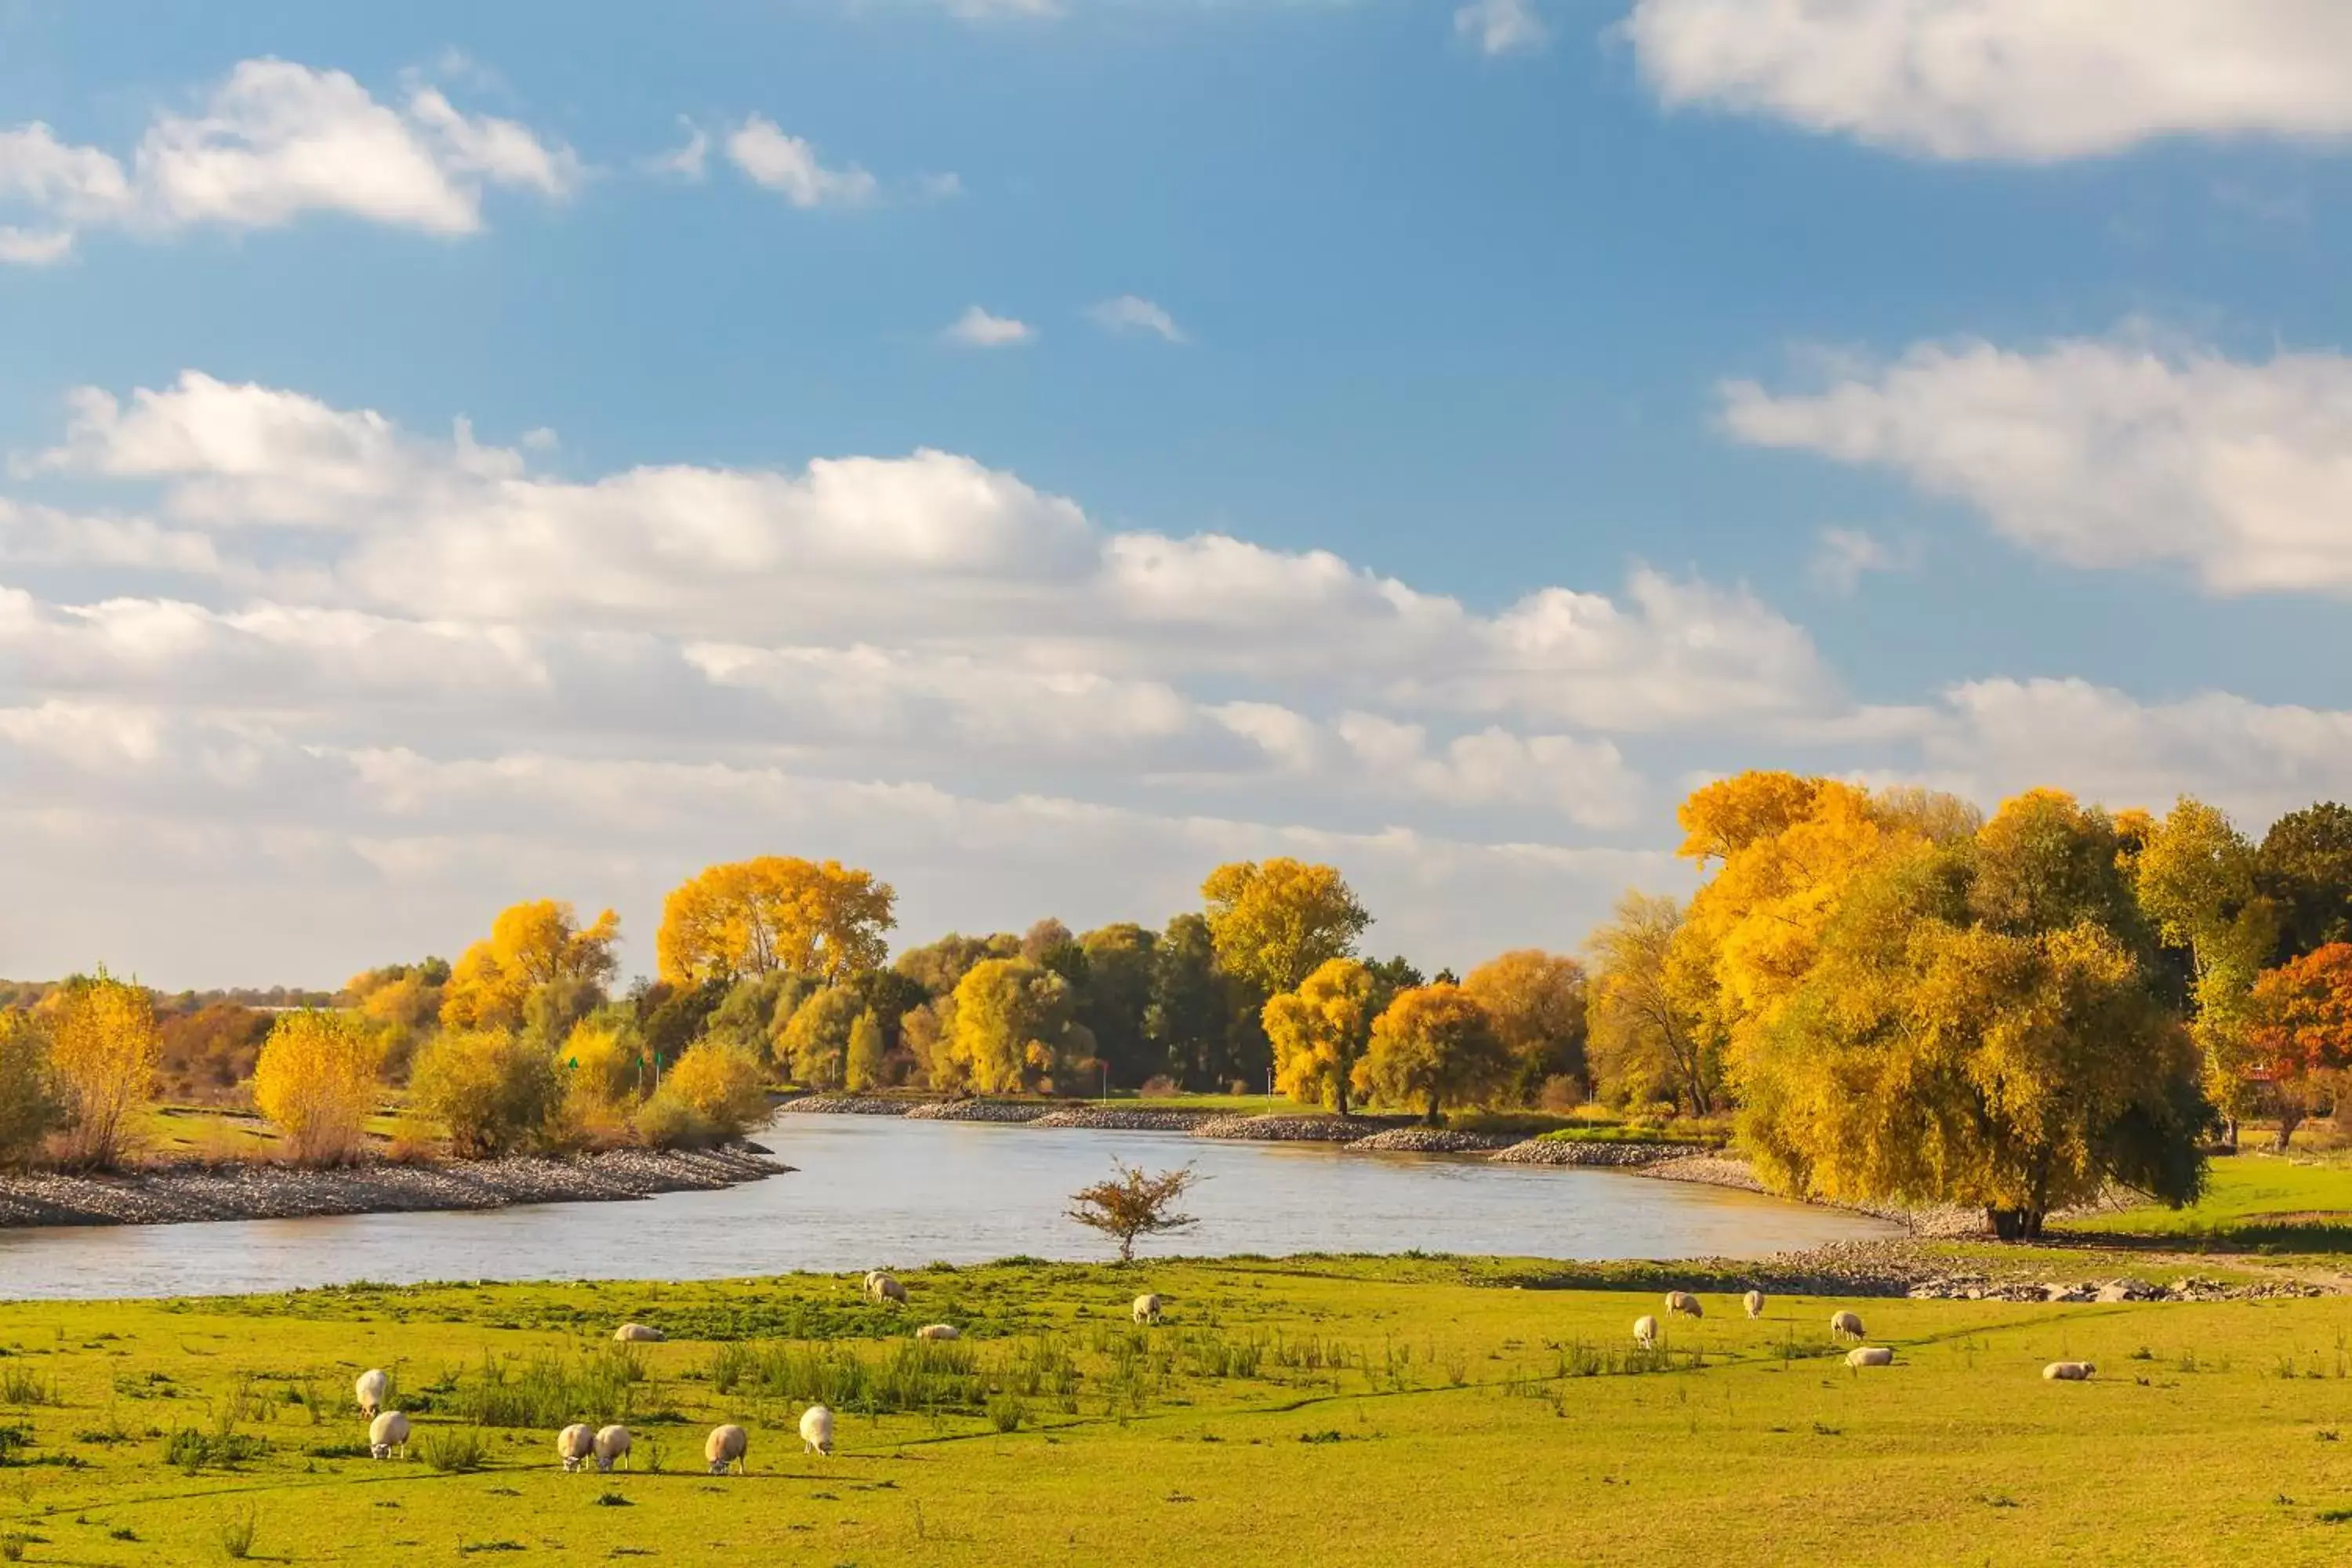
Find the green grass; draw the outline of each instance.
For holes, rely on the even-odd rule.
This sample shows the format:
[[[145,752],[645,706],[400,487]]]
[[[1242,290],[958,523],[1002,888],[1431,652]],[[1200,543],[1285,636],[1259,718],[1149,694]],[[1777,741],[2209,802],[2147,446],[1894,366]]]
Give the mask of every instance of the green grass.
[[[2310,1158],[2246,1152],[2212,1161],[2208,1194],[2196,1205],[2176,1210],[2154,1205],[2068,1220],[2054,1228],[2077,1235],[2105,1235],[2184,1245],[2206,1244],[2269,1251],[2352,1253],[2352,1165]]]
[[[282,1562],[517,1560],[819,1563],[1488,1563],[1508,1558],[1591,1563],[2259,1561],[2282,1565],[2342,1562],[2352,1524],[2352,1299],[2109,1307],[1777,1298],[1750,1323],[1717,1276],[1702,1321],[1672,1321],[1660,1351],[1637,1352],[1627,1330],[1658,1293],[1591,1288],[1663,1264],[1588,1271],[1521,1260],[1300,1258],[1136,1268],[1037,1264],[912,1271],[907,1315],[863,1305],[854,1278],[799,1276],[720,1283],[358,1288],[235,1300],[0,1304],[0,1364],[30,1367],[62,1403],[1,1407],[0,1529],[30,1563],[206,1563],[242,1537],[254,1558]],[[564,1477],[551,1452],[556,1417],[594,1418],[623,1398],[638,1439],[631,1473]],[[350,1380],[372,1364],[394,1370],[416,1428],[407,1460],[369,1461]],[[1825,1335],[1829,1311],[1850,1303],[1899,1360],[1885,1372],[1848,1372]],[[720,1419],[751,1428],[750,1477],[704,1475],[701,1436]],[[793,1427],[812,1391],[840,1402],[835,1456],[803,1456]],[[537,1426],[483,1422],[485,1390],[531,1390]],[[616,1362],[604,1336],[624,1318],[661,1324],[673,1337]],[[1147,1331],[1127,1321],[1127,1301],[1146,1287],[1169,1298],[1169,1321]],[[2091,1384],[2045,1384],[2039,1366],[2061,1356],[2098,1362]],[[936,1320],[965,1327],[956,1344],[914,1348],[906,1330]]]

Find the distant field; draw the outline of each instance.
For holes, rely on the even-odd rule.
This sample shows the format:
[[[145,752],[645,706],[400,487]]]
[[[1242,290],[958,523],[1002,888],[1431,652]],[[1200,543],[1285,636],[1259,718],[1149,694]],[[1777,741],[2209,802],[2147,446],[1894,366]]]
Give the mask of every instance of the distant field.
[[[1561,1289],[1552,1266],[1490,1261],[1299,1259],[1139,1268],[1045,1265],[909,1272],[910,1314],[866,1307],[850,1279],[807,1277],[704,1285],[355,1289],[242,1301],[0,1307],[0,1530],[30,1563],[220,1563],[224,1529],[251,1519],[253,1558],[289,1563],[504,1560],[858,1563],[2341,1563],[2352,1547],[2352,1300],[2094,1308],[1866,1300],[1853,1304],[1898,1363],[1869,1373],[1846,1370],[1825,1336],[1830,1300],[1780,1299],[1753,1324],[1728,1295],[1707,1296],[1705,1321],[1672,1323],[1664,1354],[1638,1355],[1626,1331],[1655,1294]],[[370,1462],[348,1388],[366,1365],[390,1367],[419,1416],[410,1460]],[[640,1435],[636,1474],[560,1475],[551,1436],[561,1418],[623,1413]],[[824,1383],[844,1412],[836,1456],[807,1458],[790,1434],[805,1392]],[[749,1479],[702,1475],[701,1435],[721,1417],[753,1428]],[[625,1363],[606,1343],[621,1320],[661,1324],[673,1337]],[[1126,1302],[1145,1285],[1168,1294],[1171,1321],[1147,1332],[1127,1322]],[[2058,1356],[2093,1358],[2102,1375],[2084,1386],[2044,1384],[2038,1368]],[[964,1324],[962,1344],[917,1351],[905,1331],[930,1320]]]
[[[2153,1205],[2067,1222],[2057,1229],[2242,1247],[2352,1253],[2352,1164],[2340,1157],[2283,1156],[2249,1152],[2213,1161],[2209,1193],[2199,1204],[2177,1211]]]

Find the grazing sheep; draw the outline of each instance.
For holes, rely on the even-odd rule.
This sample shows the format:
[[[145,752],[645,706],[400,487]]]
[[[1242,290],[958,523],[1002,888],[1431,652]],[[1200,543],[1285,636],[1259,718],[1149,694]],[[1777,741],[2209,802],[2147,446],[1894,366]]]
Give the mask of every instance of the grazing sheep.
[[[1645,1314],[1636,1319],[1633,1327],[1633,1336],[1637,1345],[1645,1349],[1654,1347],[1658,1332],[1658,1322],[1654,1317]]]
[[[1159,1294],[1145,1294],[1136,1298],[1132,1307],[1133,1321],[1138,1323],[1151,1323],[1159,1321],[1163,1306],[1163,1300]]]
[[[1700,1302],[1696,1297],[1686,1292],[1677,1290],[1669,1292],[1665,1298],[1665,1308],[1669,1315],[1686,1315],[1696,1319],[1703,1318],[1703,1310]]]
[[[625,1426],[617,1424],[602,1427],[593,1436],[591,1447],[598,1473],[610,1473],[616,1461],[627,1460],[632,1446],[632,1436]]]
[[[1833,1313],[1830,1321],[1830,1330],[1833,1338],[1859,1340],[1864,1336],[1864,1325],[1858,1314],[1851,1310],[1842,1310]]]
[[[951,1324],[936,1323],[923,1326],[916,1331],[915,1337],[918,1341],[935,1342],[949,1342],[960,1339],[960,1331]]]
[[[2062,1361],[2047,1364],[2042,1371],[2042,1378],[2052,1381],[2088,1381],[2095,1372],[2095,1364],[2087,1362]]]
[[[355,1395],[361,1414],[372,1418],[378,1414],[389,1394],[390,1381],[388,1374],[381,1370],[370,1370],[360,1375],[355,1384]]]
[[[903,1306],[908,1302],[908,1293],[903,1284],[887,1273],[878,1271],[868,1276],[866,1285],[866,1292],[869,1298],[877,1301],[887,1301]]]
[[[749,1473],[745,1458],[748,1447],[748,1434],[740,1425],[720,1425],[711,1431],[706,1440],[705,1456],[710,1475],[724,1475],[731,1464],[741,1473]]]
[[[804,1442],[804,1451],[828,1456],[832,1451],[834,1434],[834,1414],[823,1405],[813,1405],[801,1417],[798,1429]]]
[[[627,1323],[616,1330],[614,1335],[614,1342],[660,1342],[666,1340],[664,1332],[656,1328],[635,1323]]]
[[[1751,1289],[1744,1295],[1743,1301],[1747,1317],[1751,1320],[1759,1319],[1763,1315],[1766,1299],[1762,1291]]]
[[[380,1460],[390,1457],[397,1449],[402,1458],[405,1458],[405,1447],[410,1436],[410,1423],[404,1414],[396,1411],[385,1411],[375,1416],[369,1428],[370,1452],[372,1458]]]
[[[1890,1365],[1894,1359],[1894,1352],[1890,1347],[1863,1346],[1851,1350],[1844,1360],[1850,1368],[1874,1367]]]
[[[593,1455],[594,1445],[593,1429],[583,1424],[573,1424],[563,1428],[556,1439],[557,1451],[564,1473],[576,1473]]]

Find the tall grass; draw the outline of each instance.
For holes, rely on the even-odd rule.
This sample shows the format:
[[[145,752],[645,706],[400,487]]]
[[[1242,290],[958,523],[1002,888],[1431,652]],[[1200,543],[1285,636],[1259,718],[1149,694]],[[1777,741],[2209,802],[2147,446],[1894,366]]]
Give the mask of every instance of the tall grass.
[[[660,1406],[658,1387],[649,1387],[650,1398],[639,1399],[637,1386],[647,1379],[643,1361],[626,1347],[615,1346],[575,1357],[558,1352],[543,1352],[517,1363],[485,1356],[478,1374],[459,1377],[447,1394],[446,1406],[462,1419],[480,1426],[559,1429],[576,1421],[598,1426],[620,1422]]]
[[[424,1433],[417,1445],[417,1450],[425,1464],[436,1472],[449,1474],[471,1473],[482,1469],[488,1461],[488,1450],[482,1434],[477,1430],[456,1429],[437,1429]]]
[[[722,1394],[740,1394],[790,1401],[822,1403],[836,1409],[867,1415],[978,1413],[989,1389],[972,1346],[962,1342],[900,1342],[883,1355],[869,1359],[849,1344],[736,1343],[720,1345],[707,1368],[713,1388]]]

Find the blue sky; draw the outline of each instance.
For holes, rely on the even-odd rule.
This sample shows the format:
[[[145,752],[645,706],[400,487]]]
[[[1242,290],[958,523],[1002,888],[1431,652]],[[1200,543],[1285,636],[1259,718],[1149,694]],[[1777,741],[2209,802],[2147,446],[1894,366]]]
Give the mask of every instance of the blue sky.
[[[1760,763],[1937,784],[1985,799],[2045,779],[2122,805],[2207,794],[2253,829],[2352,770],[2342,597],[2352,582],[2352,299],[2342,287],[2352,23],[2330,0],[2151,0],[2133,14],[2016,0],[1560,0],[1554,4],[715,4],[670,7],[0,5],[0,828],[21,884],[0,924],[0,972],[40,975],[103,960],[167,984],[335,978],[366,963],[458,947],[501,900],[539,892],[616,907],[642,939],[666,885],[710,858],[768,851],[858,858],[901,888],[906,933],[1168,914],[1218,858],[1285,851],[1339,859],[1382,918],[1373,942],[1456,965],[1522,942],[1570,948],[1624,884],[1673,887],[1671,805],[1695,778]]]

